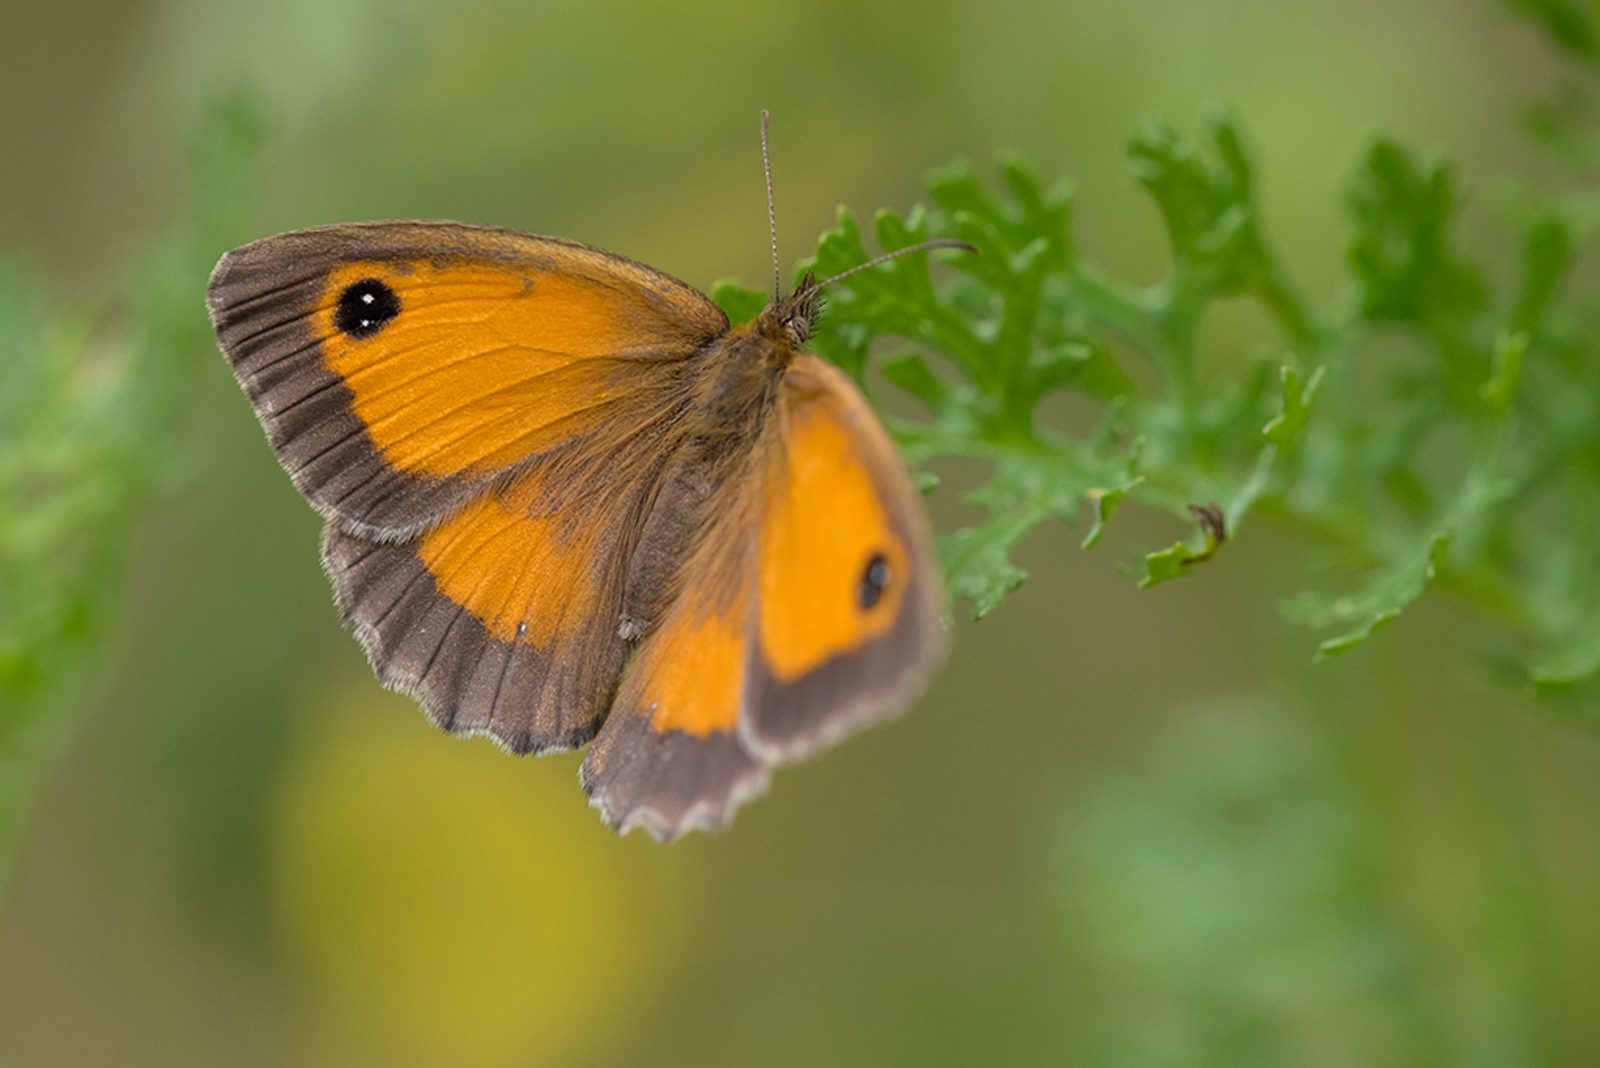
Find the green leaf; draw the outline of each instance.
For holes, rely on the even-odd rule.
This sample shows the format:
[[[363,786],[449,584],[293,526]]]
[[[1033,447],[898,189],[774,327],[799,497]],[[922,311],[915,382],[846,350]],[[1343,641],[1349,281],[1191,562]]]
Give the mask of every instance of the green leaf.
[[[1033,524],[1023,516],[1006,516],[938,538],[938,549],[950,596],[969,599],[972,603],[971,619],[981,619],[995,609],[1006,595],[1021,587],[1028,574],[1009,560],[1009,552]]]
[[[1209,133],[1217,165],[1209,167],[1194,147],[1164,123],[1153,124],[1141,132],[1129,151],[1134,176],[1151,192],[1163,214],[1179,268],[1202,268],[1208,271],[1217,292],[1234,292],[1261,270],[1266,259],[1257,228],[1252,172],[1236,125],[1230,116],[1220,115],[1209,121]]]
[[[1294,444],[1308,422],[1311,401],[1324,376],[1325,367],[1317,367],[1308,380],[1302,383],[1299,374],[1292,366],[1284,365],[1281,369],[1281,377],[1283,398],[1281,411],[1261,430],[1267,441],[1282,451],[1288,451]]]
[[[1116,509],[1126,495],[1143,480],[1141,476],[1137,476],[1120,486],[1108,489],[1092,489],[1088,491],[1087,498],[1092,510],[1093,519],[1091,528],[1082,541],[1080,547],[1086,550],[1092,548],[1097,544]]]
[[[768,294],[746,288],[736,279],[720,279],[713,282],[710,296],[728,317],[730,323],[737,325],[752,320],[764,309],[771,299]]]
[[[1571,633],[1562,645],[1536,658],[1528,667],[1529,678],[1538,695],[1545,696],[1560,692],[1577,684],[1594,679],[1600,674],[1600,611]]]
[[[1319,658],[1337,655],[1368,638],[1398,618],[1404,608],[1421,596],[1433,579],[1450,546],[1453,531],[1448,527],[1429,535],[1412,546],[1396,554],[1388,564],[1373,571],[1364,585],[1354,594],[1336,597],[1304,593],[1294,602],[1283,606],[1284,615],[1313,629],[1323,629],[1337,624],[1354,623],[1353,627],[1319,643]]]
[[[1485,292],[1476,270],[1461,261],[1450,246],[1448,234],[1456,199],[1454,177],[1442,163],[1420,168],[1399,145],[1381,140],[1371,146],[1348,200],[1357,228],[1348,256],[1361,286],[1361,306],[1369,319],[1426,324],[1461,320],[1481,309]]]
[[[1446,545],[1452,545],[1452,577],[1481,603],[1556,647],[1587,610],[1600,611],[1600,565],[1585,503],[1600,498],[1600,368],[1585,311],[1595,303],[1571,267],[1600,232],[1593,204],[1539,202],[1520,225],[1525,263],[1519,289],[1496,300],[1454,234],[1458,186],[1448,165],[1422,162],[1391,141],[1372,144],[1350,185],[1350,265],[1357,300],[1311,309],[1264,236],[1254,172],[1236,122],[1221,116],[1195,141],[1163,123],[1145,128],[1130,146],[1130,165],[1162,213],[1173,248],[1172,271],[1154,285],[1135,285],[1084,259],[1071,240],[1073,197],[1065,183],[1046,188],[1023,161],[1003,156],[998,191],[963,161],[930,175],[931,208],[875,215],[871,233],[883,250],[930,238],[960,238],[981,252],[907,256],[841,280],[816,340],[816,349],[862,380],[870,353],[883,348],[886,380],[922,404],[924,417],[892,421],[894,435],[914,465],[959,456],[987,468],[967,498],[983,518],[945,537],[951,589],[986,614],[1023,580],[1011,554],[1033,526],[1052,517],[1072,521],[1082,500],[1092,511],[1083,546],[1097,544],[1115,510],[1135,503],[1169,512],[1192,500],[1222,499],[1233,530],[1265,499],[1276,517],[1334,541],[1350,558],[1380,561],[1351,596],[1302,600],[1290,613],[1339,632],[1323,644],[1327,656],[1368,638],[1424,590]],[[1200,323],[1216,301],[1242,294],[1257,300],[1286,332],[1293,359],[1248,359],[1239,373],[1207,379],[1197,370]],[[852,214],[842,211],[810,267],[831,274],[867,262],[876,254]],[[1219,537],[1151,553],[1140,570],[1146,587],[1186,573],[1217,550]],[[1528,562],[1571,561],[1549,595]],[[1086,437],[1061,432],[1060,412],[1085,426],[1096,409],[1103,414]]]
[[[1187,574],[1195,554],[1184,542],[1178,542],[1166,549],[1146,554],[1144,558],[1147,571],[1138,584],[1140,588],[1149,588]]]
[[[1523,285],[1511,317],[1512,332],[1531,334],[1538,330],[1547,308],[1571,263],[1573,238],[1572,229],[1567,220],[1544,214],[1527,227],[1524,243],[1525,264]]]
[[[1515,393],[1528,343],[1527,335],[1521,333],[1511,334],[1502,333],[1496,338],[1493,356],[1493,376],[1480,387],[1480,394],[1494,412],[1502,416],[1508,409]]]
[[[1087,491],[1080,479],[1051,454],[1000,455],[996,462],[996,478],[965,495],[967,502],[989,512],[991,519],[941,538],[940,546],[951,596],[969,598],[973,603],[973,618],[980,618],[997,607],[1004,595],[1020,587],[1027,573],[1010,561],[1010,552],[1022,537],[1047,517],[1072,520]]]
[[[1203,538],[1202,548],[1192,549],[1185,542],[1179,542],[1168,548],[1147,554],[1144,558],[1146,571],[1138,584],[1140,588],[1149,588],[1188,574],[1195,566],[1212,558],[1226,539],[1227,533],[1223,512],[1216,504],[1206,506],[1188,505],[1189,510],[1196,519]]]

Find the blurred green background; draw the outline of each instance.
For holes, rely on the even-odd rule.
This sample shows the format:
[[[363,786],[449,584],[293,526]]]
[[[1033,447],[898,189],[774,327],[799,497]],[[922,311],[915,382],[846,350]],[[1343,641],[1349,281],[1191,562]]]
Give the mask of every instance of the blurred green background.
[[[1263,522],[1191,578],[1142,593],[1115,566],[1136,545],[1166,545],[1186,530],[1133,507],[1092,554],[1066,526],[1040,528],[1021,549],[1032,579],[981,625],[957,625],[952,660],[908,717],[788,771],[724,833],[661,846],[605,831],[575,783],[578,754],[523,761],[433,731],[410,701],[383,693],[337,620],[316,557],[317,520],[283,477],[220,356],[189,364],[155,503],[131,533],[104,656],[77,669],[73,718],[45,742],[0,908],[0,1065],[1226,1065],[1593,1065],[1600,1051],[1600,747],[1594,734],[1506,685],[1489,666],[1503,636],[1435,594],[1347,658],[1312,666],[1314,641],[1275,613],[1303,546]],[[1495,215],[1511,188],[1555,175],[1518,129],[1520,107],[1555,84],[1561,64],[1535,30],[1487,0],[1289,4],[1267,0],[952,0],[942,3],[545,2],[13,0],[0,6],[0,239],[62,307],[95,307],[95,328],[116,335],[122,294],[193,211],[192,148],[219,100],[247,100],[263,119],[263,148],[230,243],[319,222],[445,216],[563,235],[621,252],[702,286],[730,274],[760,288],[770,272],[757,122],[770,108],[779,232],[786,264],[805,254],[840,202],[862,213],[915,203],[927,168],[1012,148],[1079,185],[1076,237],[1088,255],[1137,280],[1155,280],[1166,262],[1158,214],[1128,178],[1122,150],[1140,121],[1159,113],[1192,130],[1210,104],[1234,107],[1253,141],[1272,236],[1317,301],[1340,293],[1343,183],[1369,133],[1455,160],[1468,188],[1464,232],[1490,260],[1505,243]],[[1215,361],[1262,340],[1262,317],[1242,301],[1216,310],[1204,343]],[[176,299],[204,330],[201,280]],[[931,500],[936,523],[959,514],[946,489]]]

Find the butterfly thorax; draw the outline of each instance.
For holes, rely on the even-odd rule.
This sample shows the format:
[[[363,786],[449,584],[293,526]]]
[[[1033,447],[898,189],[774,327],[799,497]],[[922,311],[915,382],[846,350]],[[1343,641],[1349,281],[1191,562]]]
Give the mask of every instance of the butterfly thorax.
[[[771,303],[756,318],[713,339],[691,360],[692,394],[671,434],[677,439],[631,558],[618,633],[631,640],[647,633],[679,592],[684,564],[703,539],[711,517],[725,513],[735,502],[723,499],[746,480],[748,467],[757,460],[763,433],[772,433],[770,417],[783,376],[810,334],[820,309],[819,292],[808,278],[794,294]]]

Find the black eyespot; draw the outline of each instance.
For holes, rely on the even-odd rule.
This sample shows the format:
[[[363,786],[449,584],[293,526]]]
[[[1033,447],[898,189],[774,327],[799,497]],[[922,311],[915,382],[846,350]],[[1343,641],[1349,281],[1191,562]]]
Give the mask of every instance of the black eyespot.
[[[870,609],[877,604],[892,578],[890,566],[885,556],[881,553],[875,553],[868,562],[862,574],[857,591],[858,601],[862,609]]]
[[[400,301],[395,291],[380,279],[366,278],[348,285],[340,295],[333,319],[335,327],[342,332],[357,339],[364,339],[374,335],[399,314]]]

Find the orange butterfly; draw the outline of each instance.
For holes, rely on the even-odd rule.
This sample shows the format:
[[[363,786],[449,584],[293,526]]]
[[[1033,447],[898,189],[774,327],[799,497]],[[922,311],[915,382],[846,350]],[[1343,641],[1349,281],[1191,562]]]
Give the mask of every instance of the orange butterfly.
[[[902,707],[917,691],[942,649],[940,577],[919,503],[888,435],[848,376],[802,348],[820,312],[819,287],[810,280],[740,327],[694,287],[626,258],[563,239],[453,222],[401,221],[317,227],[264,239],[225,254],[210,279],[207,304],[221,346],[292,481],[326,519],[321,554],[339,605],[384,684],[418,696],[431,719],[446,730],[488,736],[519,755],[591,745],[580,772],[582,786],[613,828],[643,827],[658,838],[725,825],[740,802],[765,791],[771,766],[799,759]]]

